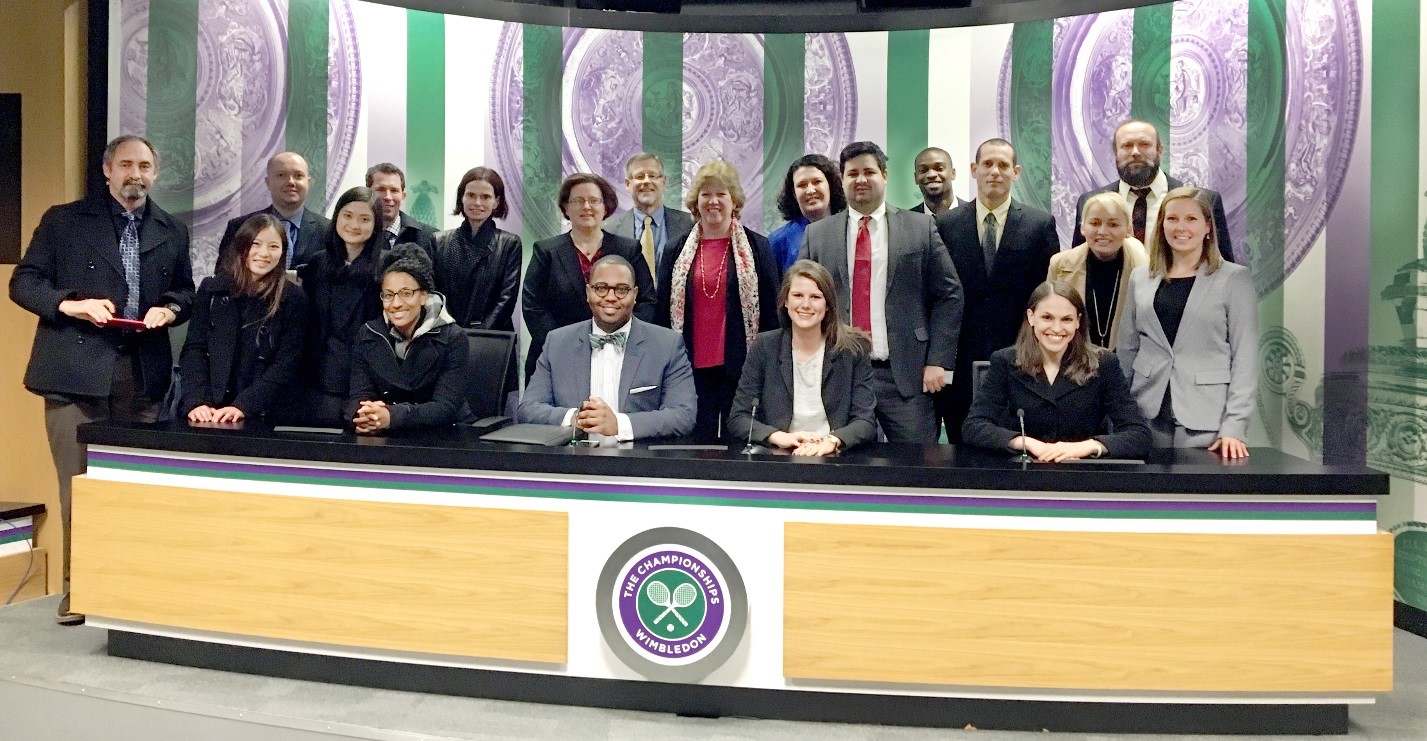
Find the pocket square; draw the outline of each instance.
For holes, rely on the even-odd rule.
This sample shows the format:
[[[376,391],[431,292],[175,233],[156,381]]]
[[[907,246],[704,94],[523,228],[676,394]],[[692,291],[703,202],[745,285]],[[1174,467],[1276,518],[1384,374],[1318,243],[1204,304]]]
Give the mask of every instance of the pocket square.
[[[629,392],[630,395],[642,393],[657,388],[657,385],[651,385],[647,386],[632,388]]]

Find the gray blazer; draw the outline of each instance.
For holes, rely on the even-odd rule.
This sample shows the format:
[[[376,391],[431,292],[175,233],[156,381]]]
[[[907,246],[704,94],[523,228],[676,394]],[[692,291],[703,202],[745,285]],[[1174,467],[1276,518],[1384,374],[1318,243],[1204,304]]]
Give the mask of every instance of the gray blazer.
[[[680,333],[633,317],[620,378],[619,412],[628,414],[635,439],[687,435],[694,429],[697,401],[692,369]],[[579,408],[590,395],[591,321],[585,321],[551,330],[518,408],[518,418],[520,422],[560,425],[569,409]]]
[[[665,245],[655,245],[656,264],[649,266],[652,272],[657,273],[657,265],[661,261],[669,239],[674,236],[687,233],[692,230],[694,223],[692,216],[687,212],[664,206],[665,232]],[[622,211],[607,219],[603,225],[603,230],[614,235],[636,240],[635,230],[634,209]]]
[[[885,306],[890,364],[899,393],[908,398],[922,393],[923,368],[928,365],[954,370],[963,309],[963,293],[959,277],[931,216],[901,209],[887,204],[888,270]],[[851,299],[847,247],[850,208],[808,225],[799,258],[813,259],[831,272],[837,293],[841,320],[850,324]]]
[[[1257,296],[1249,269],[1233,263],[1225,263],[1210,276],[1202,263],[1188,300],[1174,345],[1170,346],[1153,305],[1162,278],[1150,275],[1146,266],[1135,268],[1130,277],[1130,292],[1124,305],[1117,352],[1130,383],[1131,392],[1147,420],[1159,415],[1168,386],[1175,420],[1188,429],[1212,431],[1246,441],[1250,419],[1255,403],[1259,370]]]

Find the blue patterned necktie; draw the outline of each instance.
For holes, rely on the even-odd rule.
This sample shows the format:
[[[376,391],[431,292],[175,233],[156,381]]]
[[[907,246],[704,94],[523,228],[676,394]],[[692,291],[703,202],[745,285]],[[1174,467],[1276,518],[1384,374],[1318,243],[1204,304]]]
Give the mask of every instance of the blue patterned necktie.
[[[599,334],[591,333],[589,337],[593,350],[597,352],[607,345],[611,344],[619,348],[625,348],[628,336],[626,333],[604,334]]]
[[[291,268],[299,234],[299,225],[290,220],[286,219],[282,219],[288,239],[288,248],[286,251],[286,263],[285,267]]]
[[[140,267],[138,229],[136,214],[127,211],[124,215],[127,220],[119,245],[125,280],[127,287],[127,295],[123,310],[123,318],[133,320],[139,318],[140,287]]]

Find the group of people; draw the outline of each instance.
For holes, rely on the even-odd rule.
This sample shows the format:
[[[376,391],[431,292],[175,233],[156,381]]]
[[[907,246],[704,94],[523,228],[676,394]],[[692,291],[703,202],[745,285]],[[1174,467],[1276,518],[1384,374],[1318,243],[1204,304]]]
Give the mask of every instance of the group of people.
[[[70,479],[85,467],[74,429],[85,421],[155,421],[171,382],[168,327],[189,321],[172,408],[194,424],[229,423],[264,415],[346,424],[359,433],[469,423],[466,328],[514,330],[517,307],[530,336],[518,419],[577,428],[596,440],[683,436],[759,443],[805,455],[829,455],[869,441],[933,443],[944,429],[949,440],[1056,461],[1095,456],[1138,458],[1150,445],[1201,447],[1242,458],[1257,380],[1256,294],[1247,269],[1235,263],[1218,194],[1169,179],[1160,168],[1160,135],[1147,121],[1130,120],[1113,137],[1120,180],[1080,197],[1074,247],[1063,252],[1051,216],[1009,196],[1021,172],[1012,143],[994,138],[978,146],[970,166],[976,198],[963,202],[950,191],[956,172],[947,151],[928,147],[913,164],[923,203],[906,210],[886,203],[887,157],[875,142],[852,142],[833,160],[811,153],[790,164],[777,204],[787,223],[766,237],[739,222],[746,197],[736,170],[726,162],[709,162],[695,171],[681,210],[663,203],[669,184],[662,160],[643,151],[627,159],[624,182],[635,208],[618,214],[615,187],[597,174],[575,173],[564,180],[556,198],[570,230],[534,244],[522,275],[522,240],[497,225],[510,211],[501,174],[484,166],[464,173],[454,195],[459,227],[440,232],[404,213],[405,173],[388,162],[370,168],[365,184],[340,194],[328,219],[305,208],[311,178],[300,154],[279,153],[266,166],[272,205],[229,222],[212,276],[193,288],[187,227],[147,198],[159,171],[159,152],[140,136],[118,136],[104,151],[107,192],[47,211],[10,283],[11,298],[40,317],[24,385],[45,398],[47,430],[58,472],[67,542]]]

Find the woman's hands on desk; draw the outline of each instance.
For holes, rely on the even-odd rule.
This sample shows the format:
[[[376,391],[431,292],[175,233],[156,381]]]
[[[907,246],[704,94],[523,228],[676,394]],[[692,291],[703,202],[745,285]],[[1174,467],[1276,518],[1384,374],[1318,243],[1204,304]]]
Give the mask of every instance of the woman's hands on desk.
[[[792,449],[792,455],[822,457],[832,455],[838,451],[840,443],[833,435],[819,436],[801,432],[794,433],[778,431],[771,434],[768,440],[770,444],[782,449]]]
[[[1104,455],[1105,450],[1104,445],[1093,439],[1075,442],[1058,442],[1050,443],[1026,436],[1018,436],[1011,441],[1011,449],[1024,451],[1040,462],[1060,462]]]
[[[1221,436],[1207,448],[1211,452],[1218,452],[1223,459],[1234,459],[1247,458],[1249,455],[1246,444],[1242,441],[1231,436]]]
[[[187,419],[192,424],[224,424],[241,422],[245,416],[244,412],[239,408],[232,406],[215,409],[208,405],[201,405],[188,412]]]
[[[356,432],[363,434],[370,434],[388,428],[391,423],[390,411],[382,400],[361,402],[353,420]]]

